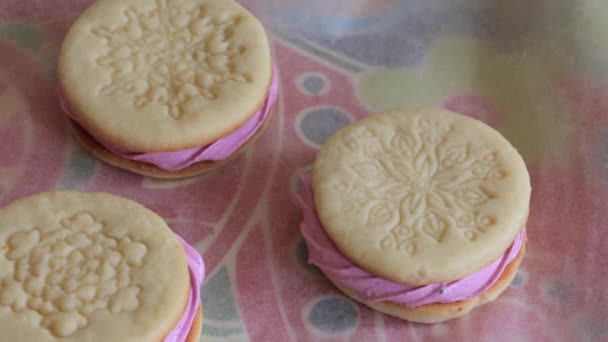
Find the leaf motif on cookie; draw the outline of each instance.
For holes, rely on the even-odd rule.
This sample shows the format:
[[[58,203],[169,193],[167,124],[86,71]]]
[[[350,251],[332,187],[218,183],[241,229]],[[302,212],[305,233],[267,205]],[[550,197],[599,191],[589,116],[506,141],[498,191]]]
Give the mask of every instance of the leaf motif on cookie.
[[[185,7],[177,2],[168,0],[156,0],[155,6],[149,9],[129,8],[124,12],[125,23],[117,28],[99,27],[93,29],[92,33],[103,41],[107,47],[107,53],[96,61],[99,66],[108,69],[111,81],[100,89],[100,96],[126,95],[133,105],[140,108],[152,104],[160,105],[172,119],[180,119],[187,110],[189,103],[196,98],[203,98],[209,101],[216,99],[219,87],[228,82],[245,83],[250,82],[248,75],[238,72],[235,67],[234,59],[244,53],[245,47],[236,44],[231,38],[231,32],[241,19],[237,16],[227,15],[210,15],[203,6],[193,7]]]
[[[386,203],[380,203],[375,205],[370,209],[369,218],[369,223],[374,224],[380,224],[390,222],[395,214],[394,210],[390,204]]]
[[[441,218],[438,214],[434,212],[429,212],[424,218],[422,222],[422,231],[428,236],[432,238],[437,242],[441,242],[445,233],[447,228],[447,224],[445,219]]]
[[[455,192],[456,197],[463,200],[468,204],[472,206],[475,206],[484,202],[490,198],[484,193],[482,189],[474,188],[466,188],[464,189],[460,189]]]
[[[357,164],[353,165],[352,168],[359,176],[365,179],[373,181],[380,179],[386,178],[386,174],[378,164],[370,162],[364,162]]]
[[[414,120],[415,130],[406,125],[398,127],[389,137],[378,137],[373,129],[360,129],[345,137],[344,145],[348,151],[356,156],[354,163],[348,165],[357,177],[355,181],[346,187],[356,186],[358,191],[344,192],[344,196],[360,204],[374,200],[382,202],[370,207],[361,207],[362,214],[367,216],[368,223],[387,226],[387,233],[378,243],[383,248],[391,248],[412,255],[417,249],[415,241],[419,235],[414,234],[405,241],[396,232],[404,225],[410,225],[426,236],[439,243],[452,226],[460,228],[464,238],[471,241],[484,232],[496,222],[494,217],[485,217],[483,225],[479,223],[480,218],[474,215],[470,217],[472,226],[465,229],[461,218],[476,212],[476,208],[492,198],[485,188],[485,181],[504,178],[504,172],[498,163],[497,152],[491,151],[475,154],[468,142],[453,142],[445,137],[452,127],[443,123],[422,118]]]
[[[467,159],[468,153],[466,144],[451,146],[447,149],[445,159],[441,160],[442,166],[446,168],[450,168],[456,165],[462,164]]]
[[[73,335],[77,331],[89,325],[88,314],[98,310],[107,310],[115,313],[134,311],[139,308],[139,295],[142,290],[133,283],[132,272],[142,265],[148,251],[147,247],[143,242],[135,240],[128,236],[113,236],[104,231],[104,224],[95,218],[93,214],[83,211],[59,220],[57,226],[46,229],[35,228],[17,232],[8,237],[6,246],[0,246],[0,250],[5,250],[3,262],[12,263],[9,271],[1,273],[0,282],[0,305],[17,312],[28,310],[35,312],[42,316],[40,327],[46,329],[54,336],[59,338]]]
[[[345,149],[347,151],[351,153],[357,153],[360,151],[360,147],[356,140],[349,140],[345,142],[343,146]]]
[[[407,157],[411,157],[418,153],[421,146],[420,140],[415,136],[406,132],[398,132],[391,141],[391,146],[394,150]]]

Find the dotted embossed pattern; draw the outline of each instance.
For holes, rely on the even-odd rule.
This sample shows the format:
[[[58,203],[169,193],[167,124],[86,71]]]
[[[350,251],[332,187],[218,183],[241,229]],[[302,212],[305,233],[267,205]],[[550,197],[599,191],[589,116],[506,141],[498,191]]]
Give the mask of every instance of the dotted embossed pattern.
[[[451,127],[438,121],[417,118],[411,127],[400,127],[389,139],[386,145],[372,130],[366,129],[343,142],[343,150],[356,161],[348,166],[356,176],[353,182],[338,185],[335,190],[344,194],[344,215],[356,211],[363,212],[369,224],[390,224],[390,231],[379,243],[382,248],[393,248],[412,254],[416,253],[416,239],[421,235],[441,243],[447,229],[455,228],[461,230],[467,239],[472,240],[494,224],[496,217],[478,214],[476,207],[489,199],[482,186],[486,180],[503,178],[503,174],[496,162],[496,154],[489,149],[485,155],[474,155],[470,150],[468,143],[454,144],[444,137]]]
[[[245,52],[245,47],[237,45],[230,39],[233,30],[240,20],[238,15],[225,14],[213,16],[208,15],[204,5],[192,8],[181,6],[174,1],[157,0],[153,9],[147,11],[136,8],[129,8],[124,13],[126,20],[125,24],[115,28],[103,27],[93,28],[93,34],[104,42],[108,49],[108,53],[97,60],[97,64],[111,73],[111,82],[100,89],[100,95],[111,96],[117,94],[127,94],[133,105],[140,108],[150,104],[157,104],[173,119],[181,118],[190,99],[202,97],[212,102],[217,96],[215,92],[217,86],[229,81],[243,83],[249,82],[249,75],[237,72],[232,58]]]
[[[30,310],[42,316],[41,327],[46,329],[56,337],[68,337],[89,324],[88,315],[98,310],[105,310],[115,313],[136,311],[140,305],[138,296],[142,288],[132,285],[132,272],[143,264],[148,250],[144,243],[134,240],[127,235],[117,237],[106,233],[102,222],[97,221],[92,213],[80,212],[72,216],[60,219],[56,227],[49,229],[40,229],[36,227],[14,233],[6,241],[6,245],[0,247],[2,261],[8,265],[8,271],[0,280],[0,305],[9,308],[15,312]]]

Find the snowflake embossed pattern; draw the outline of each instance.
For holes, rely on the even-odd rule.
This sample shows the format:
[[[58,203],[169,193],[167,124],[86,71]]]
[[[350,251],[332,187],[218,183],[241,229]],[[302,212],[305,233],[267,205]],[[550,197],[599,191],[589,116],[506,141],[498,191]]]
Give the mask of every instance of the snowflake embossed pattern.
[[[365,128],[344,141],[342,154],[356,157],[356,162],[347,166],[359,181],[339,184],[335,190],[345,195],[346,200],[342,210],[346,215],[355,211],[364,213],[368,224],[388,225],[389,231],[378,243],[382,249],[392,249],[414,255],[417,249],[416,241],[423,236],[440,244],[448,230],[454,228],[461,232],[466,239],[472,241],[496,223],[496,216],[480,214],[476,207],[492,198],[484,188],[485,181],[502,179],[505,175],[498,165],[496,152],[488,151],[481,155],[473,154],[468,143],[454,144],[445,138],[451,128],[448,124],[417,117],[413,122],[413,127],[400,126],[388,140],[383,140],[370,129]]]
[[[99,222],[89,212],[81,212],[72,216],[61,219],[55,229],[44,231],[38,228],[17,232],[8,237],[6,245],[1,248],[4,252],[3,257],[12,264],[11,271],[0,279],[0,306],[7,307],[16,312],[28,310],[38,313],[41,317],[41,327],[48,330],[54,337],[68,337],[89,324],[89,315],[98,310],[105,310],[115,313],[136,311],[139,307],[139,295],[142,289],[132,283],[132,272],[142,265],[148,250],[146,245],[127,236],[116,237],[105,234],[103,223]]]
[[[250,83],[249,75],[237,72],[233,57],[240,55],[245,51],[245,47],[235,45],[231,40],[232,31],[239,21],[239,16],[227,14],[210,16],[203,5],[192,7],[180,5],[179,1],[156,0],[154,8],[145,12],[138,8],[129,8],[124,13],[127,22],[117,28],[99,27],[93,29],[93,34],[107,44],[108,52],[97,60],[98,65],[109,70],[111,82],[101,88],[100,95],[126,95],[135,107],[141,108],[150,104],[160,105],[172,119],[180,119],[186,110],[189,101],[195,98],[203,98],[212,102],[217,96],[217,87],[227,82]]]

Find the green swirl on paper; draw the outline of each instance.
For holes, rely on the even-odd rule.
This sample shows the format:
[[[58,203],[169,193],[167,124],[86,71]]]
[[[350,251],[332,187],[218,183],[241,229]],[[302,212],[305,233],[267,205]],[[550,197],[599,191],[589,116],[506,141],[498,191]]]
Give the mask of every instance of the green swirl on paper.
[[[606,44],[606,38],[608,35],[608,22],[606,19],[606,13],[608,13],[608,2],[604,1],[580,1],[571,16],[574,19],[563,26],[563,35],[551,35],[547,44],[554,50],[560,51],[562,54],[570,56],[573,62],[586,73],[593,76],[594,79],[600,79],[605,85],[608,81],[608,44]]]
[[[221,269],[214,274],[206,281],[201,290],[201,298],[204,311],[204,317],[201,342],[210,341],[214,338],[242,338],[244,332],[234,298],[234,292],[229,272],[226,266],[222,266]]]
[[[400,68],[382,69],[371,69],[359,78],[358,89],[363,101],[374,111],[382,111],[404,106],[441,106],[452,97],[464,94],[475,94],[489,100],[496,106],[502,117],[494,126],[520,151],[528,163],[543,158],[551,158],[563,154],[573,133],[569,125],[571,115],[561,99],[558,87],[555,82],[560,69],[559,61],[541,53],[535,54],[529,50],[519,53],[506,53],[496,51],[476,40],[455,36],[437,40],[429,49],[422,65],[414,69]]]
[[[42,36],[40,30],[30,23],[22,21],[17,21],[15,22],[11,22],[0,26],[0,38],[11,41],[24,50],[34,53],[38,52],[42,45]]]

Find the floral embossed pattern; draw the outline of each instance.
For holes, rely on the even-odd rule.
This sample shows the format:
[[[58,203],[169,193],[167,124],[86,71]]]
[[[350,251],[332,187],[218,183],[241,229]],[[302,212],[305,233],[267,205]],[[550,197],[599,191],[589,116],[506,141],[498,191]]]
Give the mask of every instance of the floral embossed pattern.
[[[145,11],[135,8],[130,8],[125,11],[126,23],[116,28],[98,27],[93,30],[94,35],[104,40],[109,49],[107,53],[97,60],[98,65],[108,69],[111,75],[111,82],[101,89],[101,95],[127,94],[135,107],[143,107],[149,104],[161,105],[173,119],[180,119],[192,98],[215,99],[217,87],[226,82],[249,82],[249,76],[237,72],[232,58],[243,53],[245,48],[234,44],[230,39],[232,30],[239,21],[239,17],[226,14],[214,16],[208,15],[204,6],[191,8],[181,5],[175,1],[157,0],[153,10]]]
[[[390,248],[413,255],[417,248],[416,241],[420,238],[428,238],[440,243],[449,229],[456,228],[466,239],[473,240],[497,222],[494,216],[480,214],[476,208],[491,198],[484,188],[485,181],[500,179],[505,177],[497,162],[496,152],[488,151],[481,155],[473,154],[468,143],[452,143],[445,138],[451,127],[439,121],[416,118],[411,126],[400,126],[391,137],[380,137],[367,127],[344,141],[342,153],[355,161],[348,165],[350,172],[356,175],[354,182],[339,184],[335,190],[344,194],[345,201],[343,212],[347,214],[355,211],[364,213],[368,224],[378,224],[390,226],[389,231],[379,242],[381,248]]]
[[[55,229],[43,231],[37,228],[15,233],[8,237],[6,246],[0,246],[4,252],[2,256],[10,265],[10,271],[0,279],[0,306],[7,307],[18,313],[27,310],[37,312],[41,317],[41,326],[57,337],[66,337],[89,325],[89,315],[98,310],[105,310],[115,313],[138,310],[141,288],[132,284],[132,271],[142,265],[148,250],[145,245],[126,236],[110,236],[104,232],[104,225],[96,220],[92,214],[82,211],[73,216],[62,219]]]

